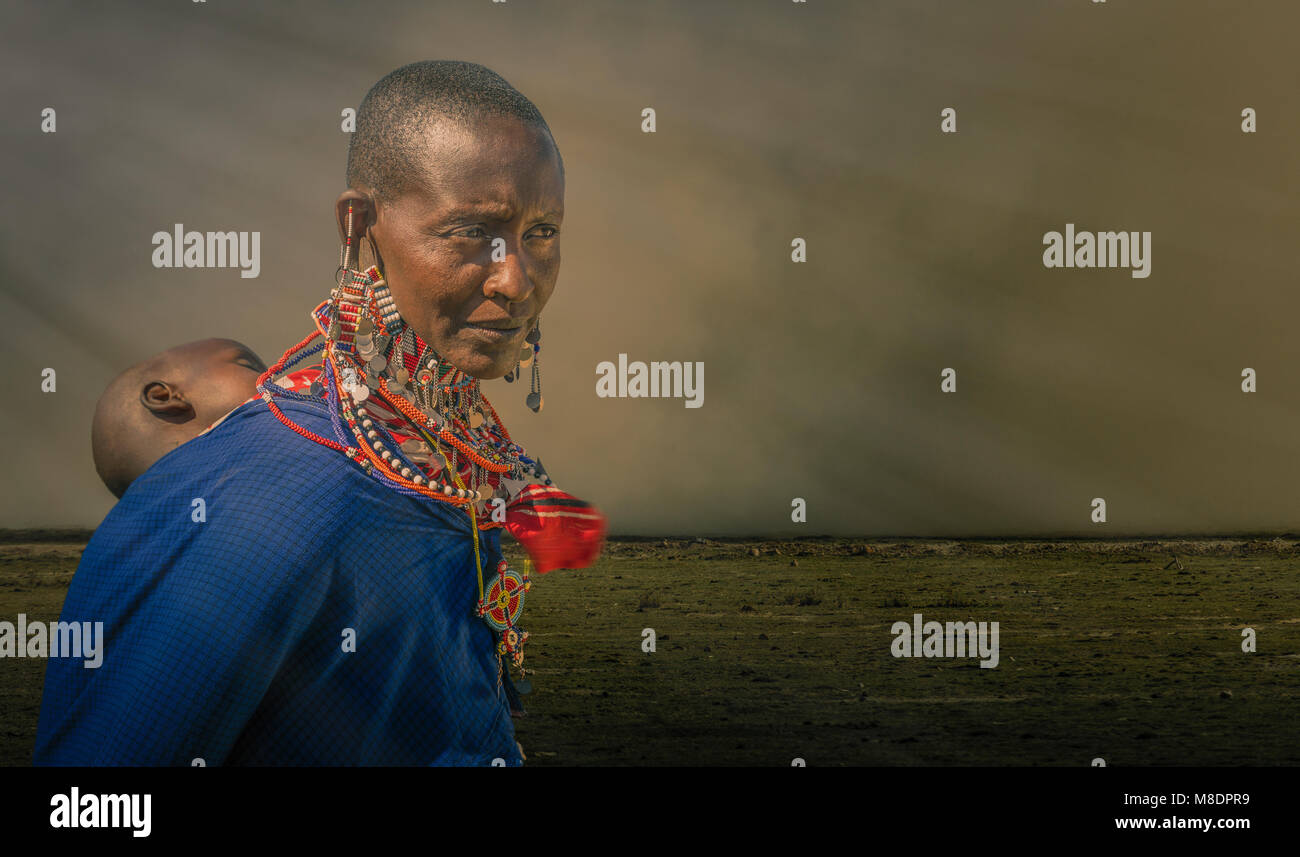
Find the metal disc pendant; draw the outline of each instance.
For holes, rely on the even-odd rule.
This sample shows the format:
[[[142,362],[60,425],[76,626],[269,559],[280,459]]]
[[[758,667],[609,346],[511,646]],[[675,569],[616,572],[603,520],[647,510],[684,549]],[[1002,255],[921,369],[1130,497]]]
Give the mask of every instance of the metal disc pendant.
[[[367,400],[369,396],[369,388],[364,385],[359,385],[351,388],[350,392],[354,400],[359,403]]]
[[[417,374],[417,379],[420,384],[425,385],[431,384],[433,380],[433,373],[428,369],[422,369]]]
[[[483,414],[478,411],[471,411],[469,418],[469,424],[471,428],[478,428],[482,426],[485,420]]]
[[[368,366],[371,372],[378,374],[382,372],[387,367],[388,363],[387,359],[381,354],[377,354],[369,359]]]
[[[368,337],[374,329],[374,323],[368,318],[363,316],[357,321],[356,331],[358,335]]]
[[[530,330],[526,337],[526,341],[530,344],[537,344],[540,340],[540,329],[538,324],[531,330]]]
[[[410,379],[409,372],[404,365],[399,365],[399,368],[396,369],[394,373],[394,377],[399,386],[406,386]]]
[[[508,383],[512,383],[515,379],[513,369],[504,375],[504,380]]]
[[[543,399],[541,394],[537,392],[533,392],[528,395],[526,401],[527,406],[535,412],[540,412],[543,406]]]
[[[525,346],[521,348],[518,360],[519,365],[526,368],[530,366],[534,357],[534,352],[532,346]]]

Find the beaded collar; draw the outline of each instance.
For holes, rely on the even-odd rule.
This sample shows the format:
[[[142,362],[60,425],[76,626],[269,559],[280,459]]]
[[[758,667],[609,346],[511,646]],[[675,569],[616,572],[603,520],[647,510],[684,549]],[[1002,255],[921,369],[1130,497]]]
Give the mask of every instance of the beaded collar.
[[[363,272],[347,269],[337,289],[311,313],[317,330],[287,352],[258,381],[258,392],[280,421],[302,435],[347,455],[370,474],[400,493],[425,496],[473,510],[482,530],[501,525],[500,516],[487,514],[487,505],[497,498],[509,502],[529,483],[551,484],[542,466],[514,442],[475,379],[442,359],[398,314],[389,289],[374,266]],[[277,397],[320,399],[327,399],[335,436],[333,440],[312,433],[289,420],[274,402]],[[269,381],[289,367],[322,350],[321,375],[305,396]]]

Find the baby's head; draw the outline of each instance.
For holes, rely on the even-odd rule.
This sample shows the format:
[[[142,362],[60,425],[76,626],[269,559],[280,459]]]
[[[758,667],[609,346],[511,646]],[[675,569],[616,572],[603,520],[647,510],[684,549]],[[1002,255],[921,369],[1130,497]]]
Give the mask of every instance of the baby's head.
[[[92,447],[96,471],[112,493],[120,498],[133,480],[169,451],[195,437],[220,418],[256,393],[255,380],[266,368],[256,354],[240,343],[229,339],[209,339],[178,346],[147,359],[116,376],[98,401],[92,427]]]

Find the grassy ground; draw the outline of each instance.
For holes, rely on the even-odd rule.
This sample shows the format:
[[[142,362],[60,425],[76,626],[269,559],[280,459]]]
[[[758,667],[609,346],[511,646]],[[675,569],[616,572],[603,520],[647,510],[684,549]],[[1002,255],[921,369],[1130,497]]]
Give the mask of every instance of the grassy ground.
[[[901,542],[824,539],[793,542],[633,541],[612,542],[595,568],[538,576],[524,614],[533,692],[523,698],[529,715],[515,722],[530,765],[630,764],[789,765],[796,756],[811,765],[1087,765],[1098,756],[1111,765],[1300,764],[1300,721],[1294,715],[1300,696],[1300,548],[1291,540],[1205,540],[1189,542]],[[53,620],[79,554],[80,544],[0,544],[0,619]],[[980,670],[975,660],[892,658],[890,626],[918,611],[928,620],[1000,622],[1000,665]],[[0,659],[0,764],[27,764],[36,726],[43,662]],[[1258,633],[1258,652],[1243,654],[1241,630],[1248,626]],[[641,648],[647,627],[655,631],[656,651]]]
[[[68,586],[85,543],[20,543],[0,544],[0,620],[16,624],[18,613],[25,613],[29,622],[49,622],[57,619]],[[45,665],[44,659],[0,658],[0,765],[30,765],[38,718]]]

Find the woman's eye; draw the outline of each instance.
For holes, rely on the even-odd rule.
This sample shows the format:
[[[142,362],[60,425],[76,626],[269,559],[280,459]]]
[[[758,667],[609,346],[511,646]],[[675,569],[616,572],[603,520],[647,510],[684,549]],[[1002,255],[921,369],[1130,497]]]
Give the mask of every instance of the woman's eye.
[[[554,237],[558,233],[558,229],[555,227],[541,227],[540,229],[533,233],[533,237],[548,238]]]
[[[458,237],[477,238],[487,237],[487,233],[480,227],[473,227],[457,233]]]

